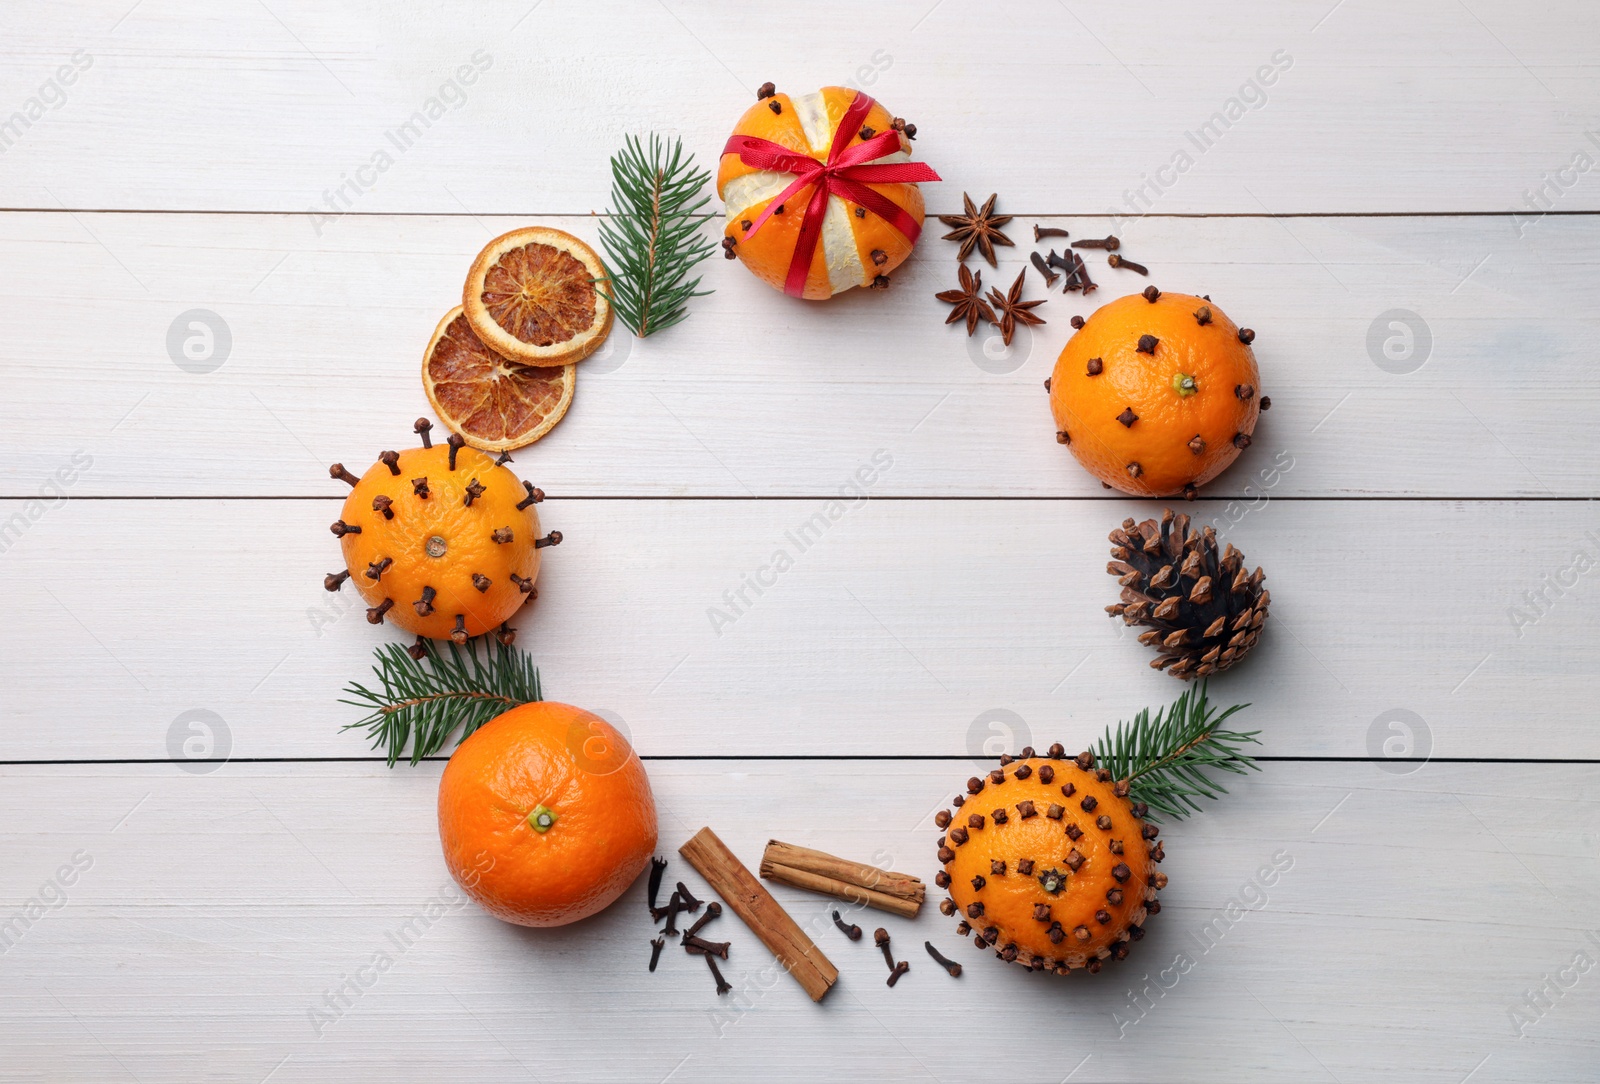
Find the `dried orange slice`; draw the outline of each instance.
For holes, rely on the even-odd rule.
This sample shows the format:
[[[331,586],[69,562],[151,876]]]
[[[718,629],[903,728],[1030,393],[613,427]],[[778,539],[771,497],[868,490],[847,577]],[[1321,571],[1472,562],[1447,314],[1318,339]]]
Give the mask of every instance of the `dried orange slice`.
[[[560,230],[527,227],[500,236],[486,246],[474,261],[464,287],[463,304],[468,321],[483,343],[507,358],[526,365],[555,366],[578,362],[600,347],[610,330],[614,315],[603,283],[607,273],[597,254],[581,240]]]
[[[570,364],[559,367],[528,367],[509,361],[484,344],[469,323],[459,305],[441,319],[425,351],[421,376],[427,397],[442,423],[462,436],[469,445],[487,451],[503,451],[525,446],[547,434],[566,413],[574,395],[576,366]]]

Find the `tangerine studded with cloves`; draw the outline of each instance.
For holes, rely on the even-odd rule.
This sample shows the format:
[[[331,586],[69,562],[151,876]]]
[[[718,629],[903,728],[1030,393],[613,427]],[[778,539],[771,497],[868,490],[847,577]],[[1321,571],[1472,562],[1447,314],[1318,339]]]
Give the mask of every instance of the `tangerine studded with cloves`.
[[[1108,486],[1139,497],[1194,496],[1197,488],[1219,475],[1249,444],[1266,401],[1257,394],[1262,382],[1252,347],[1255,332],[1237,326],[1210,298],[1164,292],[1153,286],[1105,304],[1081,324],[1060,353],[1048,391],[1057,437],[1086,470]]]
[[[1026,747],[1019,758],[1002,757],[1000,769],[970,780],[955,805],[985,811],[966,815],[960,828],[940,836],[938,855],[942,868],[935,882],[950,893],[940,911],[959,918],[958,931],[1005,961],[1060,975],[1079,969],[1098,972],[1106,960],[1128,956],[1130,942],[1142,939],[1147,918],[1161,909],[1156,894],[1168,881],[1155,867],[1165,856],[1156,826],[1145,821],[1146,807],[1131,800],[1127,780],[1114,781],[1089,751],[1069,760],[1058,743],[1043,757]],[[947,826],[957,817],[946,809],[935,818]]]
[[[358,479],[340,463],[330,466],[330,475],[352,487],[332,531],[339,538],[347,571],[327,575],[323,585],[330,591],[340,590],[348,579],[367,603],[370,623],[391,623],[419,637],[412,654],[419,654],[423,637],[460,642],[495,629],[502,643],[510,644],[516,635],[507,622],[524,603],[535,597],[542,549],[561,542],[560,532],[542,533],[536,507],[544,493],[516,477],[503,463],[452,435],[447,445],[431,444],[431,422],[420,418],[415,426],[424,446],[399,452],[387,451]]]

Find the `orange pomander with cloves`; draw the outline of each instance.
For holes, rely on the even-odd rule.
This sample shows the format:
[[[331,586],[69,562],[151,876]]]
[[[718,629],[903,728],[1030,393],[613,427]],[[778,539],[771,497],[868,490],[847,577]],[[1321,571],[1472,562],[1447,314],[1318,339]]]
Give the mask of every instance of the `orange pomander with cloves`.
[[[1074,317],[1075,332],[1062,350],[1050,379],[1046,381],[1058,442],[1066,445],[1081,465],[1108,487],[1140,497],[1195,496],[1197,488],[1219,475],[1251,443],[1260,411],[1270,407],[1270,400],[1258,394],[1261,380],[1252,348],[1254,331],[1236,326],[1208,297],[1165,293],[1152,286],[1104,305],[1086,320]]]
[[[559,531],[542,536],[535,505],[544,499],[542,491],[518,479],[505,465],[510,456],[491,457],[452,433],[447,445],[433,446],[428,419],[419,419],[415,426],[423,447],[400,452],[386,450],[359,480],[341,464],[333,464],[329,474],[352,485],[341,515],[330,530],[340,539],[347,570],[326,576],[324,584],[328,591],[339,591],[348,578],[368,604],[367,619],[375,625],[387,620],[419,637],[409,653],[420,659],[424,637],[464,643],[469,638],[495,629],[500,642],[510,645],[516,635],[506,622],[525,602],[535,597],[542,549],[562,541]]]
[[[1098,973],[1104,960],[1126,957],[1130,942],[1142,938],[1147,917],[1161,909],[1155,895],[1168,879],[1154,867],[1164,857],[1156,826],[1146,823],[1147,807],[1129,800],[1129,783],[1096,766],[1090,751],[1069,760],[1058,743],[1042,758],[1026,747],[1019,758],[1003,756],[999,768],[968,781],[966,794],[954,798],[955,809],[940,810],[934,821],[943,830],[938,855],[942,868],[934,880],[950,894],[940,905],[943,914],[959,917],[958,931],[1006,961],[1062,975],[1079,968]]]

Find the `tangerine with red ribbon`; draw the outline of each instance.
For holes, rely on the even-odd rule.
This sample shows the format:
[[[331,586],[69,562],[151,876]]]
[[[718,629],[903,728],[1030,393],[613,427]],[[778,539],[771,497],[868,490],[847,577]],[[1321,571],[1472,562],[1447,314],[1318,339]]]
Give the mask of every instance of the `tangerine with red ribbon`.
[[[727,209],[724,245],[762,280],[792,296],[821,301],[854,286],[887,285],[887,276],[910,255],[924,221],[924,205],[918,182],[941,179],[927,164],[910,161],[911,144],[888,111],[867,95],[848,88],[826,87],[815,93],[796,97],[777,93],[753,105],[739,121],[721,156],[717,190]]]

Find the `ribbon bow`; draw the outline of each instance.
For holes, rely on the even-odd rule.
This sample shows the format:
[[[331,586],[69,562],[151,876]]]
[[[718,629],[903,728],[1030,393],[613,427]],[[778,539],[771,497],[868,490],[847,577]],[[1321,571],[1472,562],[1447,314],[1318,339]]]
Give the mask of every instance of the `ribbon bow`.
[[[753,236],[777,209],[802,189],[813,186],[786,278],[785,293],[801,298],[816,247],[830,195],[839,195],[883,218],[914,245],[922,229],[914,217],[897,204],[866,185],[941,180],[927,164],[919,162],[868,164],[900,149],[900,133],[891,129],[850,147],[849,143],[876,102],[858,91],[835,131],[826,162],[758,137],[735,135],[726,144],[723,154],[737,154],[743,163],[754,168],[796,175],[796,179],[773,199],[745,233]]]

